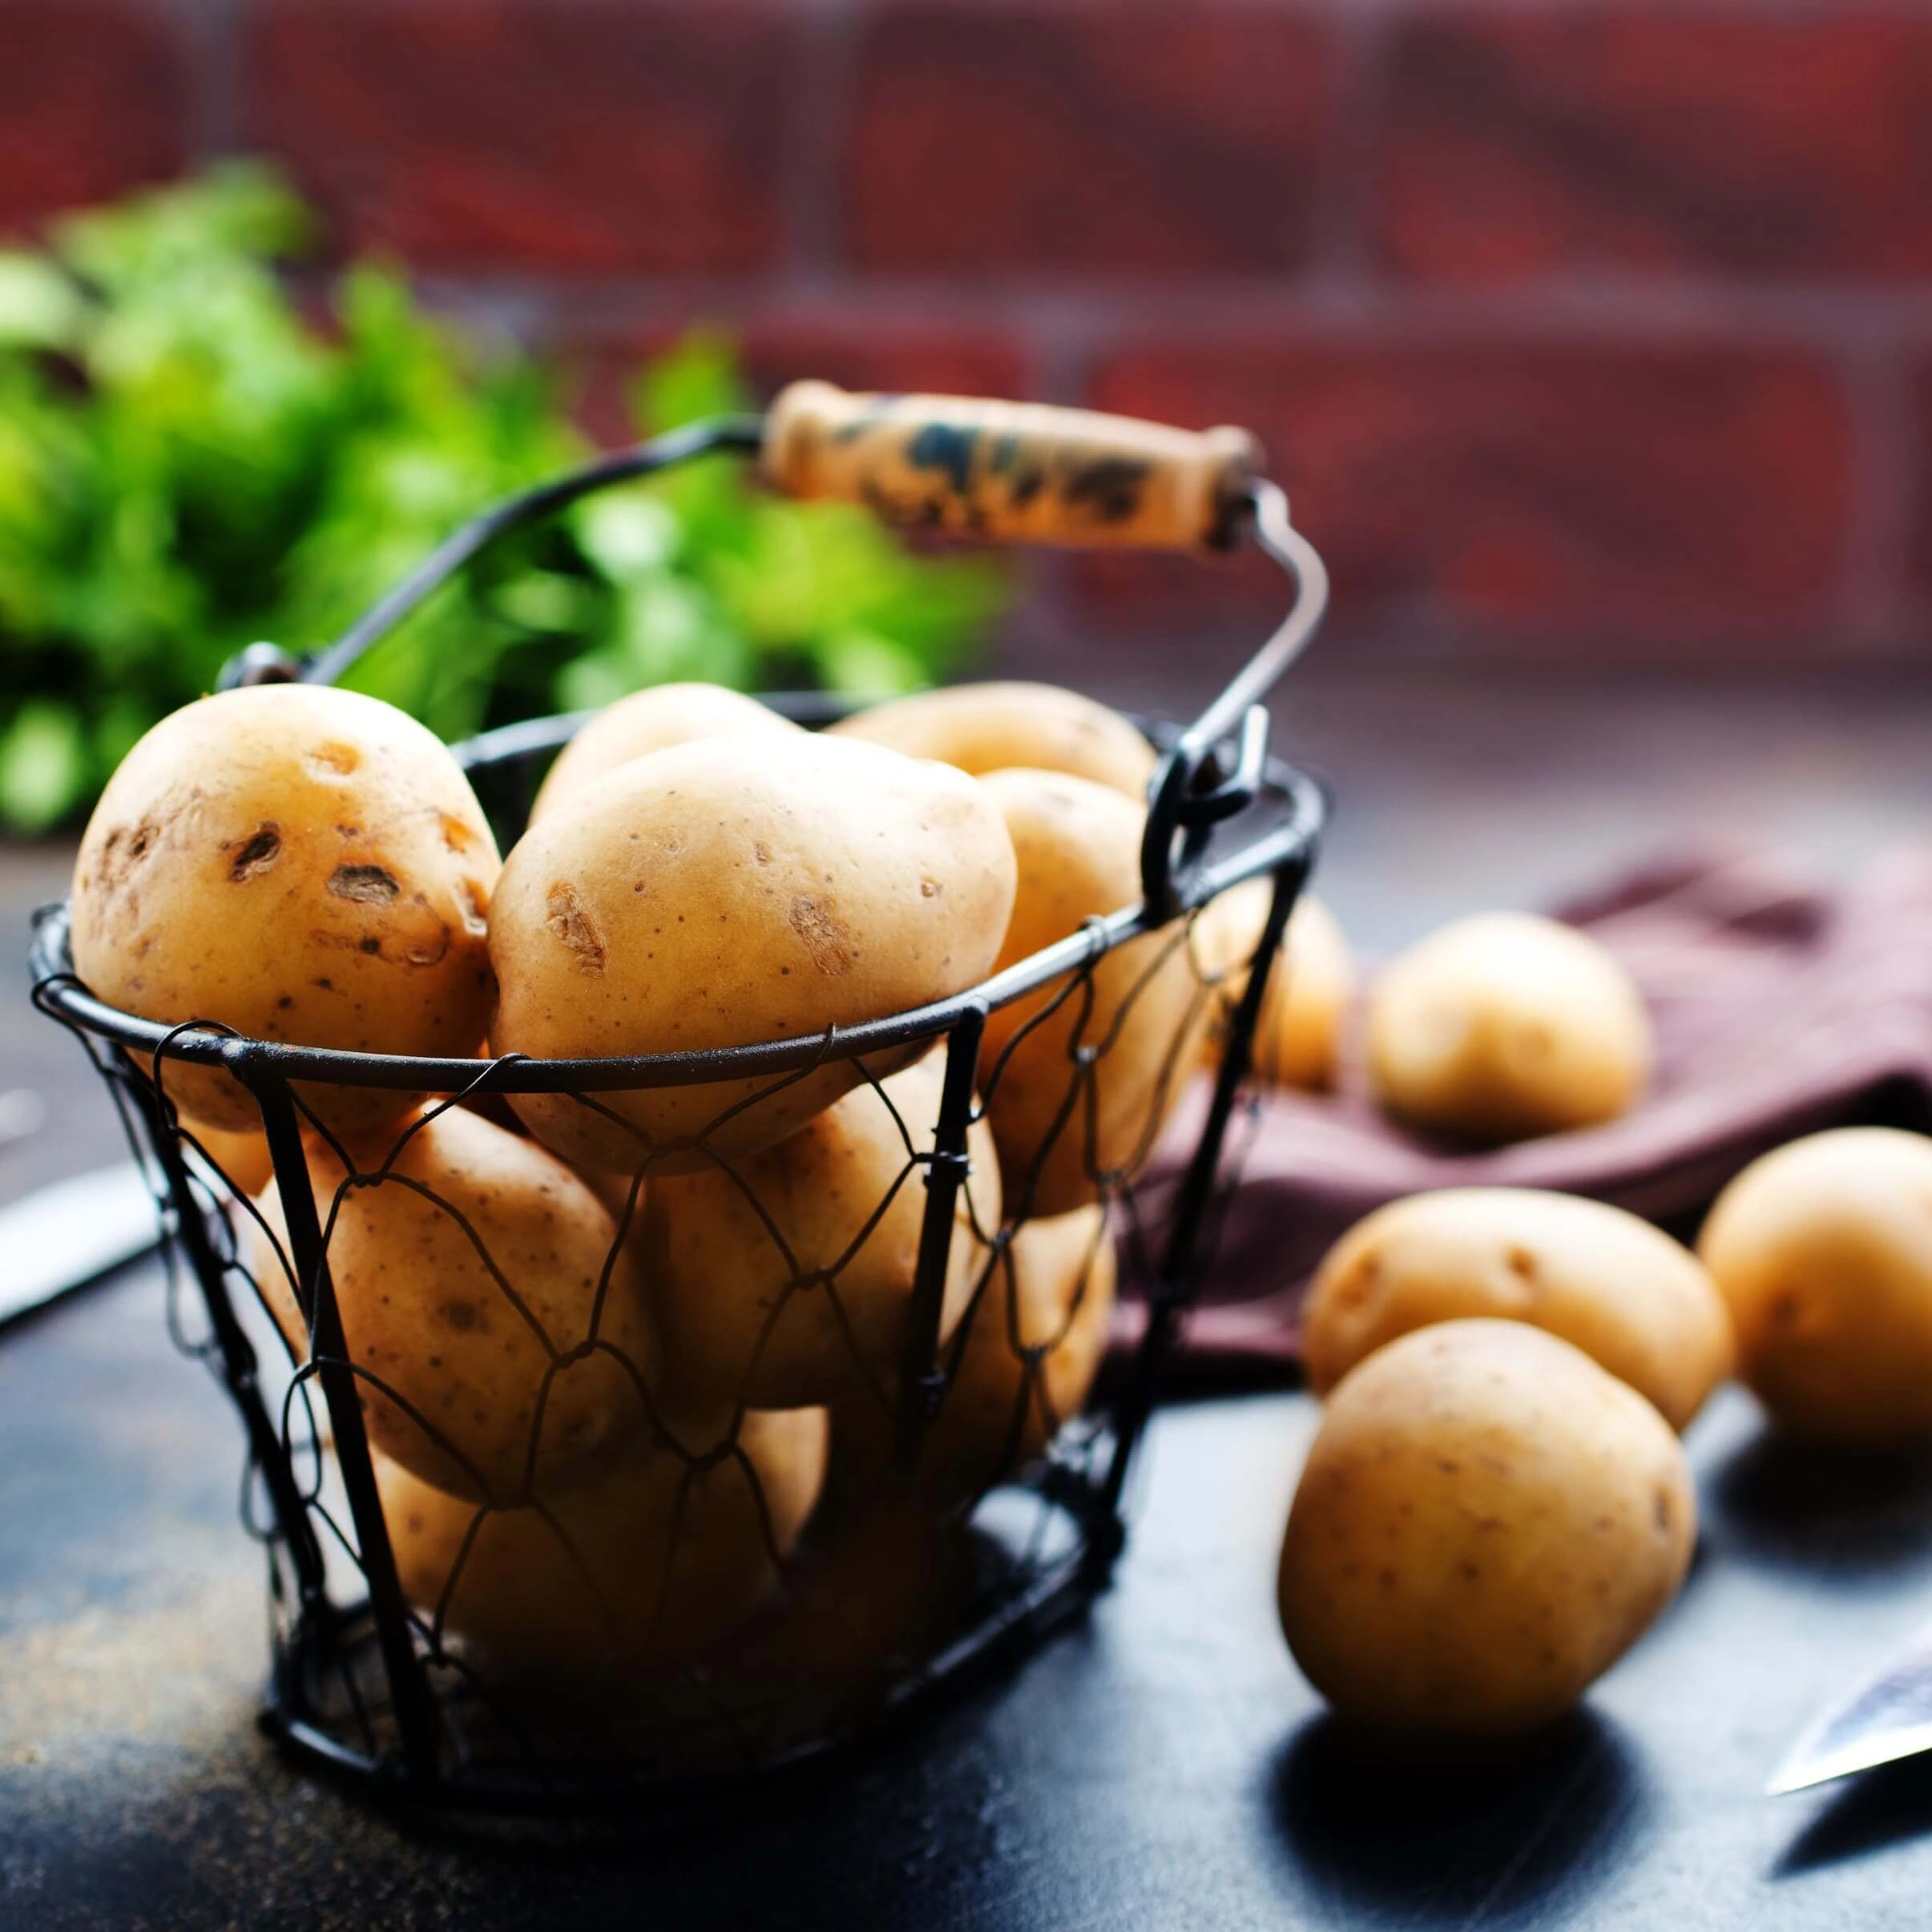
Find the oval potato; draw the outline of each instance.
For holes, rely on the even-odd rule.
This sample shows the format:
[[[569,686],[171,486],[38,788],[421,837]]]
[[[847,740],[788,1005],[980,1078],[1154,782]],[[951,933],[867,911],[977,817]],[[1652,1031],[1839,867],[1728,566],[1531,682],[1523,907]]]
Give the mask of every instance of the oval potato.
[[[346,1171],[328,1148],[310,1144],[310,1172],[341,1318],[372,1443],[427,1482],[462,1496],[506,1500],[590,1470],[648,1424],[649,1402],[638,1384],[655,1377],[657,1343],[635,1259],[618,1243],[616,1222],[583,1182],[549,1152],[459,1107],[428,1118],[389,1160],[389,1143],[358,1156],[360,1173],[381,1177],[345,1187]],[[256,1229],[256,1277],[298,1357],[307,1357],[307,1330],[282,1256],[289,1253],[283,1205],[272,1186],[257,1204],[280,1252]]]
[[[1932,1434],[1932,1138],[1873,1127],[1836,1130],[1805,1137],[1769,1153],[1746,1168],[1718,1197],[1700,1236],[1699,1252],[1726,1300],[1736,1326],[1740,1375],[1779,1423],[1798,1434],[1852,1444],[1885,1444]]]
[[[1418,1195],[1386,1205],[1356,1224],[1329,1251],[1315,1274],[1301,1314],[1302,1353],[1312,1388],[1325,1394],[1361,1359],[1398,1336],[1430,1324],[1477,1316],[1523,1321],[1563,1337],[1651,1401],[1680,1432],[1731,1369],[1733,1346],[1728,1311],[1707,1271],[1688,1250],[1647,1222],[1614,1206],[1558,1193],[1517,1188],[1457,1188]]]
[[[1008,1213],[1017,1220],[1067,1213],[1130,1181],[1144,1160],[1198,1054],[1198,1028],[1206,1003],[1180,922],[1115,946],[1091,968],[1091,1002],[1079,986],[1049,1013],[1066,978],[992,1011],[986,1022],[981,1062],[987,1111],[999,1153]],[[1141,896],[1139,859],[1145,811],[1114,790],[1062,773],[1020,768],[994,772],[979,782],[1004,817],[1018,860],[1019,885],[995,971],[1079,930],[1086,920],[1137,904]],[[1099,1050],[1091,1067],[1081,1068],[1075,1056],[1088,1047]]]
[[[1337,1070],[1341,1027],[1354,992],[1353,961],[1341,927],[1326,906],[1305,891],[1297,900],[1270,975],[1256,1026],[1251,1064],[1256,1076],[1273,1085],[1316,1091],[1333,1087]],[[1273,881],[1264,877],[1245,881],[1212,900],[1196,919],[1194,944],[1204,973],[1219,983],[1208,1043],[1211,1063],[1218,1063],[1230,1016],[1245,991],[1249,964],[1262,937],[1272,898]]]
[[[952,1378],[940,1410],[925,1431],[918,1470],[919,1492],[936,1512],[983,1494],[1043,1455],[1063,1423],[1081,1413],[1106,1352],[1116,1289],[1117,1260],[1101,1208],[1095,1206],[1027,1224],[1018,1229],[988,1277],[965,1340],[947,1358]],[[843,1464],[876,1481],[896,1466],[896,1414],[878,1401],[860,1398],[833,1408],[835,1452]]]
[[[1143,733],[1105,705],[1060,687],[1027,682],[990,682],[945,688],[893,700],[850,716],[829,728],[838,735],[869,740],[912,756],[936,760],[976,776],[1014,766],[1059,771],[1107,786],[1143,804],[1159,756]]]
[[[1559,1338],[1519,1322],[1474,1320],[1433,1325],[1398,1339],[1367,1358],[1333,1391],[1293,1504],[1280,1563],[1279,1602],[1283,1628],[1297,1664],[1339,1713],[1376,1730],[1452,1738],[1504,1737],[1532,1731],[1561,1715],[1652,1623],[1683,1581],[1696,1537],[1695,1497],[1678,1440],[1652,1405]]]
[[[638,758],[671,745],[716,737],[796,734],[800,728],[758,700],[727,687],[695,682],[665,684],[638,691],[609,705],[587,723],[559,753],[532,803],[529,822],[534,825],[563,801],[611,772]]]
[[[799,733],[672,746],[615,771],[526,834],[505,867],[493,910],[490,943],[502,990],[490,1038],[498,1051],[548,1057],[643,1055],[813,1037],[940,1000],[974,984],[992,964],[1013,901],[1014,857],[1000,816],[977,782],[944,766],[868,745]],[[836,1059],[805,1075],[598,1094],[595,1107],[567,1095],[518,1095],[514,1104],[532,1131],[574,1163],[614,1171],[684,1172],[774,1145],[860,1082],[855,1063]]]
[[[669,1360],[680,1383],[764,1407],[789,1407],[868,1394],[883,1403],[897,1387],[927,1196],[913,1151],[930,1152],[940,1111],[946,1059],[938,1052],[873,1087],[862,1085],[773,1148],[706,1172],[650,1180],[639,1240]],[[996,1228],[1000,1220],[999,1172],[990,1131],[982,1121],[968,1131],[971,1176],[957,1196],[941,1326],[942,1340],[951,1335],[977,1277],[974,1225]]]
[[[479,1517],[477,1504],[432,1486],[390,1458],[378,1459],[377,1477],[403,1591],[420,1611],[506,1677],[591,1678],[598,1683],[680,1668],[724,1640],[769,1593],[817,1500],[825,1474],[829,1430],[823,1410],[743,1414],[733,1438],[729,1417],[672,1423],[673,1446],[655,1436],[635,1442],[620,1459],[587,1482]],[[738,1454],[716,1454],[734,1438]]]
[[[204,1018],[256,1039],[370,1053],[464,1058],[482,1040],[492,999],[485,918],[500,866],[493,836],[464,774],[435,736],[394,707],[350,692],[295,684],[227,690],[163,719],[135,745],[111,779],[83,835],[73,878],[71,943],[76,973],[99,998],[130,1013],[168,1024]],[[167,1093],[192,1123],[246,1132],[260,1126],[256,1099],[224,1070],[174,1062],[163,1071]],[[297,1091],[338,1132],[367,1131],[408,1114],[421,1095],[305,1083]]]
[[[1482,1142],[1504,1142],[1599,1124],[1626,1111],[1645,1086],[1652,1059],[1649,1024],[1641,995],[1624,966],[1594,938],[1555,921],[1529,914],[1497,912],[1459,920],[1430,935],[1393,962],[1372,985],[1368,1006],[1368,1055],[1377,1099],[1390,1113],[1422,1127]]]

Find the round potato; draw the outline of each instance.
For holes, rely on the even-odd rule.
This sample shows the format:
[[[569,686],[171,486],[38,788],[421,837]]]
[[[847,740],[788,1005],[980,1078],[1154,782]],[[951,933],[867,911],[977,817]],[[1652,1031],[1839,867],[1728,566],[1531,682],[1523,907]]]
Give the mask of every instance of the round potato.
[[[1514,1188],[1463,1188],[1422,1194],[1391,1204],[1358,1222],[1327,1254],[1314,1277],[1301,1317],[1302,1353],[1312,1388],[1325,1394],[1364,1357],[1398,1336],[1431,1324],[1474,1316],[1520,1320],[1563,1337],[1644,1395],[1680,1431],[1731,1368],[1733,1347],[1728,1312],[1705,1269],[1684,1247],[1639,1217],[1609,1205],[1558,1193]]]
[[[643,755],[679,744],[712,738],[797,733],[800,728],[758,700],[728,688],[700,683],[680,683],[643,689],[611,704],[591,719],[561,751],[543,780],[531,807],[529,823],[536,824],[563,801],[603,776]]]
[[[639,1383],[655,1377],[657,1343],[635,1262],[619,1243],[614,1219],[581,1180],[547,1151],[459,1107],[428,1118],[389,1159],[389,1143],[358,1158],[362,1180],[344,1188],[346,1172],[329,1149],[311,1145],[310,1172],[340,1315],[371,1442],[429,1482],[462,1496],[506,1501],[591,1469],[647,1425],[650,1405]],[[256,1276],[297,1354],[307,1355],[307,1332],[282,1256],[289,1254],[282,1203],[272,1187],[258,1204],[280,1249],[256,1230]]]
[[[680,1382],[765,1407],[791,1407],[865,1394],[883,1404],[897,1387],[927,1195],[914,1153],[930,1151],[941,1106],[945,1056],[936,1053],[873,1087],[862,1085],[776,1147],[707,1172],[651,1180],[639,1239],[669,1360]],[[971,1176],[958,1196],[942,1316],[941,1339],[951,1335],[977,1277],[973,1228],[1000,1224],[1000,1180],[990,1130],[980,1121],[968,1131]]]
[[[517,845],[505,868],[493,908],[490,946],[502,987],[491,1037],[497,1051],[538,1056],[640,1056],[817,1036],[953,995],[985,976],[1006,927],[1015,887],[1013,847],[998,813],[976,781],[946,767],[877,747],[796,732],[672,747],[630,763],[548,817]],[[532,1131],[574,1162],[615,1172],[685,1172],[775,1144],[860,1083],[857,1063],[835,1058],[807,1074],[593,1095],[595,1106],[567,1095],[518,1095],[514,1104]]]
[[[677,1669],[715,1647],[738,1627],[772,1587],[821,1493],[829,1433],[823,1410],[743,1414],[733,1430],[729,1416],[671,1422],[668,1438],[647,1435],[591,1482],[481,1515],[474,1502],[439,1490],[388,1458],[377,1461],[377,1481],[403,1591],[421,1613],[503,1676],[611,1680]]]
[[[1018,1219],[1063,1214],[1120,1188],[1139,1171],[1198,1053],[1198,1027],[1206,1003],[1179,922],[1114,948],[1091,968],[1091,998],[1080,986],[1061,999],[1063,978],[990,1013],[980,1064],[1010,1215]],[[994,772],[979,782],[1004,817],[1018,861],[1018,897],[994,968],[999,970],[1077,931],[1086,920],[1135,905],[1140,898],[1139,851],[1145,812],[1116,792],[1066,774],[1018,768]]]
[[[1557,922],[1528,914],[1499,912],[1462,919],[1430,936],[1394,962],[1372,986],[1368,1010],[1368,1051],[1377,1097],[1389,1111],[1419,1127],[1478,1141],[1500,1143],[1598,1124],[1625,1112],[1645,1085],[1652,1059],[1648,1019],[1640,991],[1621,963],[1595,940]]]
[[[237,1198],[259,1194],[273,1177],[273,1165],[265,1134],[259,1130],[252,1133],[204,1127],[193,1128],[193,1139]]]
[[[1333,1087],[1338,1064],[1341,1029],[1355,989],[1353,961],[1341,927],[1325,905],[1304,892],[1294,906],[1267,986],[1256,1026],[1252,1060],[1256,1075],[1273,1085],[1318,1091]],[[1196,919],[1193,944],[1203,971],[1218,982],[1208,1043],[1211,1061],[1218,1062],[1229,1018],[1247,989],[1248,966],[1261,939],[1273,894],[1273,881],[1260,878],[1244,882],[1210,901]]]
[[[1698,1250],[1729,1305],[1736,1329],[1740,1374],[1780,1424],[1801,1434],[1853,1444],[1887,1444],[1932,1434],[1932,1139],[1886,1128],[1847,1128],[1817,1134],[1781,1148],[1751,1164],[1720,1194],[1703,1228]]]
[[[76,973],[104,1001],[146,1018],[170,1023],[204,1018],[255,1038],[373,1054],[469,1056],[483,1037],[493,991],[486,952],[486,914],[499,867],[493,836],[463,773],[438,739],[402,712],[369,696],[305,684],[224,691],[171,714],[139,740],[111,779],[84,834],[73,879],[71,943]],[[245,1131],[260,1127],[256,1100],[224,1070],[173,1062],[163,1072],[167,1093],[192,1123]],[[365,1131],[406,1115],[419,1096],[377,1089],[303,1084],[301,1097],[339,1132]]]
[[[1446,1737],[1506,1736],[1532,1731],[1560,1715],[1652,1622],[1682,1583],[1696,1536],[1695,1498],[1678,1440],[1652,1406],[1566,1341],[1521,1323],[1475,1319],[1430,1326],[1390,1343],[1345,1377],[1332,1394],[1292,1507],[1281,1560],[1278,1600],[1285,1635],[1301,1669],[1341,1714],[1377,1730]]]
[[[993,1269],[955,1359],[943,1405],[924,1434],[918,1472],[920,1492],[938,1512],[982,1494],[1042,1455],[1062,1424],[1083,1409],[1107,1349],[1116,1285],[1116,1259],[1101,1208],[1095,1206],[1028,1224],[1018,1229]],[[844,1466],[876,1478],[893,1468],[896,1456],[896,1412],[878,1400],[860,1398],[833,1409],[836,1450]]]
[[[1058,771],[1107,786],[1143,804],[1158,756],[1143,733],[1106,706],[1060,687],[1026,682],[993,682],[946,688],[892,700],[851,716],[829,728],[837,734],[869,740],[915,756],[935,760],[975,775],[1016,767]]]

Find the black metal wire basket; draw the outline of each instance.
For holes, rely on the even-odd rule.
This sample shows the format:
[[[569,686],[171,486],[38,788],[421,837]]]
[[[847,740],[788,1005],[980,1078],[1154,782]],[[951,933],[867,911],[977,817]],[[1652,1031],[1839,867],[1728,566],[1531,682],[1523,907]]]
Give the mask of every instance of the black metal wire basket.
[[[79,1037],[111,1088],[155,1189],[175,1270],[170,1310],[178,1338],[225,1381],[248,1434],[244,1517],[269,1554],[272,1662],[264,1722],[289,1748],[394,1798],[506,1814],[681,1801],[819,1757],[1055,1627],[1101,1589],[1123,1545],[1127,1477],[1237,1165],[1228,1131],[1248,1093],[1257,1019],[1324,814],[1318,788],[1269,756],[1264,695],[1313,634],[1326,600],[1322,567],[1232,432],[1198,439],[1107,417],[929,398],[856,398],[802,385],[808,408],[708,424],[607,458],[478,518],[335,645],[304,664],[258,645],[236,663],[232,682],[331,681],[494,538],[593,491],[719,451],[761,455],[768,479],[801,493],[856,494],[896,520],[1027,540],[1256,546],[1294,579],[1297,600],[1277,632],[1190,728],[1146,728],[1158,752],[1141,853],[1141,896],[954,998],[813,1038],[626,1059],[409,1059],[244,1039],[213,1021],[163,1025],[105,1005],[74,976],[65,906],[42,914],[33,942],[36,1004]],[[795,1252],[784,1208],[760,1199],[756,1166],[696,1135],[702,1164],[769,1236],[776,1300],[758,1346],[794,1302],[840,1329],[865,1371],[833,1425],[829,1476],[822,1426],[755,1406],[752,1378],[695,1421],[634,1358],[610,1310],[635,1261],[646,1202],[668,1190],[652,1148],[600,1196],[609,1245],[572,1333],[555,1334],[462,1204],[421,1178],[423,1150],[449,1115],[514,1125],[514,1101],[732,1083],[732,1119],[837,1062],[890,1172],[832,1252]],[[345,1329],[337,1282],[360,1212],[385,1193],[494,1282],[514,1343],[538,1350],[530,1462],[560,1379],[589,1364],[635,1402],[624,1474],[585,1491],[466,1479],[445,1490],[396,1469],[371,1438],[400,1416],[458,1463],[464,1453],[419,1399],[424,1364],[381,1362]],[[169,1098],[172,1070],[224,1067],[258,1105],[276,1208],[257,1200]],[[452,748],[506,834],[518,830],[538,778],[583,720],[562,716],[495,731]],[[1028,1169],[1000,1191],[985,1124],[1027,1055],[1064,1065],[1065,1098]],[[336,1139],[311,1102],[332,1087],[434,1095],[377,1158]],[[893,1360],[861,1347],[841,1296],[889,1235],[908,1256]],[[1076,1414],[1105,1339],[1117,1243],[1148,1301],[1144,1328],[1093,1408]],[[1265,911],[1234,958],[1204,944],[1203,909],[1252,879],[1272,881]],[[1076,1257],[1049,1321],[1033,1323],[1023,1295],[1031,1244],[1051,1237]],[[1157,1187],[1145,1172],[1177,1095],[1197,1072],[1204,1092],[1192,1143]],[[1035,1213],[1039,1172],[1063,1139],[1077,1152],[1085,1220]],[[1100,1101],[1139,1028],[1137,1113],[1101,1135]],[[772,701],[800,723],[823,724],[844,708],[817,694]],[[514,1640],[535,1629],[546,1661],[531,1667]]]

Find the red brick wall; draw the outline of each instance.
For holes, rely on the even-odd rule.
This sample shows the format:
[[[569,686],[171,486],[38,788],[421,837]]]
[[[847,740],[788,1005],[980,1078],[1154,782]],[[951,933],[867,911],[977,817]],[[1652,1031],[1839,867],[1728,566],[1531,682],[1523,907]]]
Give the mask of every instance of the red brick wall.
[[[341,245],[401,252],[450,300],[482,305],[584,359],[597,413],[618,363],[693,318],[736,326],[761,381],[813,371],[854,384],[1009,391],[1259,430],[1338,576],[1341,630],[1369,649],[1685,663],[1924,657],[1932,603],[1932,6],[1841,0],[0,0],[0,227],[240,146],[278,154],[332,214]],[[1123,641],[1249,627],[1266,585],[1252,573],[1109,562],[1043,566],[1038,635]]]

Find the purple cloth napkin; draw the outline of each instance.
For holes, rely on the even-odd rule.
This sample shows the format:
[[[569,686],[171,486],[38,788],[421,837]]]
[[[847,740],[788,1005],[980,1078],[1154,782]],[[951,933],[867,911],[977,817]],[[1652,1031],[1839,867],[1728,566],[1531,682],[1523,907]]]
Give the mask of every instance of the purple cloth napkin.
[[[1632,1113],[1603,1127],[1474,1152],[1424,1139],[1383,1119],[1370,1101],[1357,1048],[1345,1051],[1339,1091],[1329,1095],[1272,1094],[1229,1131],[1230,1154],[1241,1157],[1242,1184],[1225,1206],[1200,1304],[1190,1316],[1178,1375],[1208,1381],[1293,1364],[1298,1303],[1307,1276],[1333,1240],[1372,1208],[1414,1192],[1454,1185],[1517,1185],[1559,1189],[1610,1201],[1687,1234],[1723,1184],[1758,1154],[1794,1136],[1836,1124],[1882,1122],[1932,1131],[1932,849],[1890,855],[1836,888],[1804,884],[1775,861],[1708,857],[1653,866],[1556,910],[1621,957],[1643,989],[1655,1026],[1658,1066],[1651,1094]],[[1155,1160],[1155,1188],[1185,1160],[1206,1096],[1191,1095]],[[1128,1307],[1122,1339],[1131,1339],[1140,1310]]]

